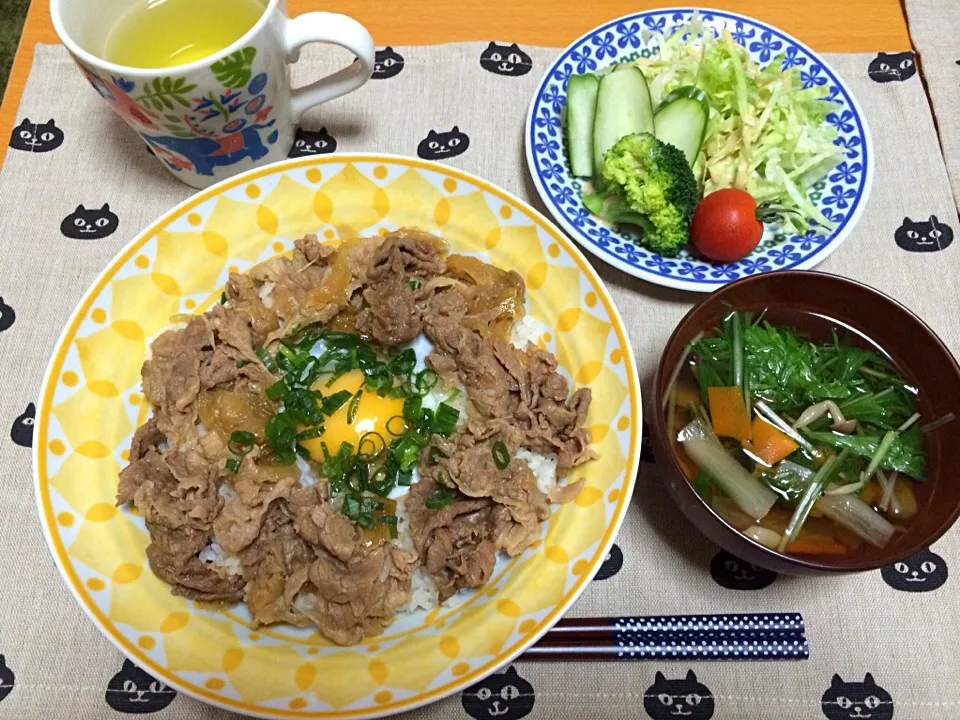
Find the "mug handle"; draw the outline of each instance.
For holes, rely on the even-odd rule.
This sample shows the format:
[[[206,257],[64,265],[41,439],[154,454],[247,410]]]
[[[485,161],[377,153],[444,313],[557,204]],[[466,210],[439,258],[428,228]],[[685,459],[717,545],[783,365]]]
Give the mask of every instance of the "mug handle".
[[[304,112],[312,106],[323,103],[356,90],[370,78],[374,70],[375,56],[374,42],[369,32],[356,20],[341,14],[322,12],[311,12],[297,16],[286,23],[283,38],[285,54],[288,62],[297,62],[300,48],[311,42],[321,42],[338,45],[353,53],[358,61],[334,73],[293,91],[291,95],[291,113],[293,121],[297,123]]]

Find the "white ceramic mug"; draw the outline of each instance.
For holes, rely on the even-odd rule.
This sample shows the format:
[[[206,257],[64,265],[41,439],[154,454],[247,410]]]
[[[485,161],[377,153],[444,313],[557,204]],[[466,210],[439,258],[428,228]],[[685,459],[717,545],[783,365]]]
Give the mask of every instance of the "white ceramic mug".
[[[217,53],[188,64],[160,69],[141,69],[114,64],[102,58],[110,30],[134,4],[145,0],[51,0],[51,16],[57,33],[90,83],[120,116],[142,136],[154,153],[177,178],[196,188],[206,187],[225,177],[286,157],[293,143],[296,123],[306,109],[356,90],[370,78],[376,64],[373,38],[361,24],[345,15],[314,11],[291,19],[285,14],[284,0],[262,0],[265,9],[255,25],[237,41]],[[301,88],[291,89],[288,63],[296,62],[301,47],[314,41],[338,45],[355,54],[357,62]]]

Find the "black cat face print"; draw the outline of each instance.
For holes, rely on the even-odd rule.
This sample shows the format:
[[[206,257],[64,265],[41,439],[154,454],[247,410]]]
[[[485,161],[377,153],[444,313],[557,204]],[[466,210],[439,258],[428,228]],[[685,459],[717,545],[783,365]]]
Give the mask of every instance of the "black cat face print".
[[[482,53],[480,57],[480,64],[483,69],[499,75],[516,77],[527,74],[532,68],[532,60],[529,55],[522,50],[515,43],[509,45],[490,42],[488,46]]]
[[[941,587],[946,583],[948,576],[948,568],[943,558],[928,549],[881,569],[881,577],[888,585],[896,590],[908,592],[927,592],[935,590]]]
[[[6,665],[5,656],[0,653],[0,701],[4,700],[13,690],[15,683],[15,676],[12,670]]]
[[[23,447],[32,447],[33,434],[35,419],[35,404],[30,402],[25,411],[16,418],[11,429],[11,438],[14,443]]]
[[[871,674],[867,673],[863,682],[845,682],[839,675],[834,674],[831,685],[824,693],[821,700],[821,707],[824,715],[830,720],[892,720],[894,713],[893,699],[887,691],[876,684]]]
[[[0,332],[8,330],[14,323],[16,318],[16,314],[13,308],[4,302],[2,297],[0,297]]]
[[[944,223],[939,222],[936,216],[931,216],[929,220],[916,222],[905,216],[903,223],[895,232],[895,241],[898,247],[909,252],[934,252],[946,249],[953,242],[954,234],[952,229]]]
[[[128,660],[124,660],[122,668],[109,682],[105,695],[106,703],[116,711],[131,714],[143,714],[156,712],[167,707],[176,696],[176,692],[144,671]]]
[[[64,135],[61,129],[57,127],[53,118],[44,123],[32,123],[29,118],[26,118],[14,129],[9,143],[10,147],[19,150],[38,153],[48,152],[57,148],[63,143]]]
[[[716,582],[723,587],[734,590],[758,590],[769,586],[777,579],[777,573],[760,567],[736,557],[724,550],[720,550],[712,560],[710,568],[711,575]]]
[[[93,240],[105,238],[117,230],[119,223],[119,218],[110,209],[108,204],[104,204],[100,209],[87,209],[82,205],[78,205],[75,211],[63,219],[60,228],[63,235],[71,239],[84,240]]]
[[[623,554],[621,548],[614,543],[611,547],[605,559],[594,576],[594,580],[603,580],[611,578],[621,570],[623,563]]]
[[[698,680],[692,668],[683,679],[667,680],[660,670],[656,672],[654,683],[645,691],[643,704],[647,715],[654,720],[674,720],[679,717],[685,720],[709,720],[713,716],[715,708],[714,698],[709,688]]]
[[[463,692],[461,698],[463,707],[467,714],[476,720],[518,720],[529,715],[534,706],[535,698],[533,686],[518,674],[515,667],[511,665],[505,672],[494,674],[475,684]]]
[[[909,51],[898,53],[879,53],[877,57],[871,61],[868,67],[868,76],[874,81],[880,83],[897,82],[904,81],[915,75],[916,69],[914,53]]]
[[[396,76],[403,70],[405,59],[391,47],[387,46],[381,50],[376,50],[375,57],[375,69],[370,79],[388,79]]]
[[[417,153],[420,158],[428,160],[437,160],[451,158],[463,154],[469,146],[469,137],[459,130],[458,126],[454,126],[449,132],[443,132],[429,131],[427,136],[418,145]]]
[[[298,128],[296,132],[295,140],[287,157],[292,158],[333,153],[337,147],[337,140],[329,135],[325,126],[318,131],[311,131]]]

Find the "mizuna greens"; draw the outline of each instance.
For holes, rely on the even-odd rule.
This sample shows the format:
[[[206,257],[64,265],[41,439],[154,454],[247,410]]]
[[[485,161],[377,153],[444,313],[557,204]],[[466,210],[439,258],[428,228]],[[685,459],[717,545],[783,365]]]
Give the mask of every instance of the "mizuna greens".
[[[735,312],[690,344],[667,387],[665,412],[669,430],[676,439],[677,454],[697,492],[730,524],[770,548],[796,554],[841,554],[854,551],[864,543],[881,547],[919,510],[914,485],[923,482],[926,464],[917,394],[885,356],[833,331],[828,342],[815,343],[795,328],[773,324],[751,314]]]

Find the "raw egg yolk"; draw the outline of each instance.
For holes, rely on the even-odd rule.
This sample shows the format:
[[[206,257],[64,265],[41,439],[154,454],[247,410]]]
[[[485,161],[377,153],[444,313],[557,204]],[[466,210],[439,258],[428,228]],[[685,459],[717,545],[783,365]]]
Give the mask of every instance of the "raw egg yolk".
[[[346,390],[353,396],[362,388],[363,392],[357,404],[352,422],[348,422],[348,414],[352,398],[346,402],[334,413],[324,418],[324,433],[318,437],[300,442],[308,450],[315,461],[322,462],[324,458],[321,443],[325,443],[329,452],[335,454],[343,442],[351,443],[354,454],[358,449],[361,437],[369,432],[378,433],[387,445],[392,437],[387,429],[387,424],[391,417],[403,415],[404,400],[387,397],[379,397],[375,391],[368,391],[365,387],[365,377],[362,371],[355,370],[347,373],[336,380],[330,387],[325,386],[330,377],[322,378],[312,387],[327,396]],[[378,449],[381,444],[376,440]]]

